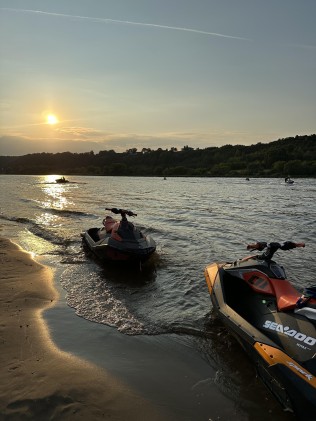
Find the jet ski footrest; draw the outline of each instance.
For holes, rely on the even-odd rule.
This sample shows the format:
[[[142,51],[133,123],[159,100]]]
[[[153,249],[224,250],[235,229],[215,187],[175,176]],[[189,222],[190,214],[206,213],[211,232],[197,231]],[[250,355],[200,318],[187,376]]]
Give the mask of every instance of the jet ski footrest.
[[[316,308],[308,307],[304,307],[302,308],[296,309],[293,311],[297,314],[303,315],[304,316],[310,319],[315,320],[316,320]]]

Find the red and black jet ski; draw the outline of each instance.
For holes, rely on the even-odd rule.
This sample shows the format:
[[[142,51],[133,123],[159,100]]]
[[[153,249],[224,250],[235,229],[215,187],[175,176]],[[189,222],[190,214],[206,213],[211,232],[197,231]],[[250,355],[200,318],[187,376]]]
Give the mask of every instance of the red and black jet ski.
[[[297,291],[287,279],[284,268],[271,259],[277,250],[290,250],[300,246],[304,248],[305,244],[288,241],[282,244],[261,242],[247,246],[248,250],[266,251],[258,255],[252,255],[231,263],[215,263],[205,267],[205,276],[211,297],[214,310],[246,351],[255,363],[258,374],[266,385],[279,401],[285,409],[291,409],[300,420],[316,420],[316,285],[305,289],[303,294]]]
[[[127,216],[134,217],[138,215],[129,210],[113,208],[104,208],[116,214],[121,214],[121,220],[118,221],[108,215],[103,220],[103,228],[90,228],[82,234],[83,241],[96,256],[100,259],[106,261],[133,262],[144,262],[155,252],[156,248],[155,242],[150,236],[146,236],[132,223],[127,220]]]

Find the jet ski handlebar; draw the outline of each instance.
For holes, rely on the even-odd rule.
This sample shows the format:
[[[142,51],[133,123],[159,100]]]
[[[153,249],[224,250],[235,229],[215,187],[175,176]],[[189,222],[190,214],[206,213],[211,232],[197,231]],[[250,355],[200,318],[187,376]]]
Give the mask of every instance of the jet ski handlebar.
[[[257,256],[258,259],[266,260],[270,260],[273,256],[276,251],[280,249],[285,251],[300,247],[305,247],[305,243],[295,243],[291,241],[286,241],[282,244],[275,242],[268,243],[264,242],[259,242],[252,244],[248,244],[247,246],[247,250],[255,251],[254,250],[262,251],[266,248],[266,251],[260,255]]]
[[[126,217],[126,215],[131,216],[136,216],[138,215],[129,210],[114,208],[105,208],[105,210],[108,210],[116,214],[120,214],[122,217]]]

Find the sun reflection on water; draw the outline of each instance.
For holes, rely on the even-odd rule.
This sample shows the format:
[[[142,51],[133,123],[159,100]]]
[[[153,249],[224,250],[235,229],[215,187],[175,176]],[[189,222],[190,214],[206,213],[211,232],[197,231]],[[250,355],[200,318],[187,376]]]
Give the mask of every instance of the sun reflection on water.
[[[61,210],[66,209],[69,205],[74,204],[67,199],[66,195],[68,191],[68,184],[60,184],[55,182],[55,180],[60,177],[57,175],[50,175],[45,177],[45,181],[42,185],[42,190],[45,196],[45,199],[41,201],[41,207],[48,209],[56,209]]]
[[[42,177],[43,179],[43,183],[47,183],[57,184],[59,183],[56,183],[56,180],[61,178],[61,175],[55,174],[51,174],[53,175],[47,175]]]
[[[61,224],[58,224],[59,217],[57,215],[53,215],[45,212],[41,214],[36,216],[36,224],[46,226],[56,226]]]

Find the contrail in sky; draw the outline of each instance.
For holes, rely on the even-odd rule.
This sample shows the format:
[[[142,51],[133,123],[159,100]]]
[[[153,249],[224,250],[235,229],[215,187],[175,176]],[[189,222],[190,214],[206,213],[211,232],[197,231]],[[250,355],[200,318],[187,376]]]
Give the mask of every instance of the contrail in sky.
[[[116,23],[121,24],[142,26],[149,27],[164,29],[182,31],[195,33],[199,34],[212,36],[239,40],[250,41],[248,38],[241,37],[228,35],[217,33],[182,27],[178,27],[163,25],[130,21],[120,20],[105,18],[98,18],[82,16],[56,13],[40,11],[40,10],[21,9],[7,8],[1,8],[0,10],[4,10],[14,12],[38,14],[39,15],[46,15],[58,17],[75,19],[82,20],[87,20],[92,22],[105,23]]]

